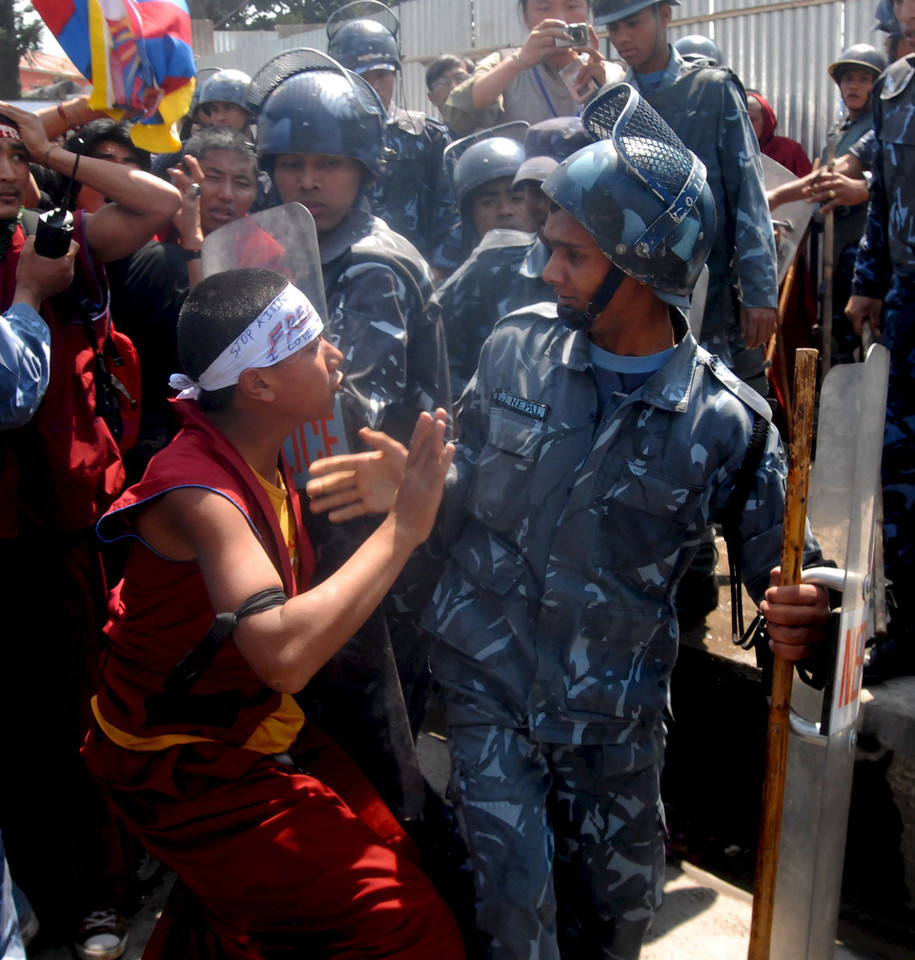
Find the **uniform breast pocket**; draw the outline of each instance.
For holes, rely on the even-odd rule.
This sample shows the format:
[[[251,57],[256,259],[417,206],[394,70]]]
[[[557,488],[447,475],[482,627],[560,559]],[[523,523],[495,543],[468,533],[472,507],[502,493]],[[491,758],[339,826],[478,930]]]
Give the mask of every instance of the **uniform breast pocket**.
[[[593,504],[598,520],[593,562],[597,565],[625,572],[627,578],[648,587],[663,587],[672,572],[680,549],[696,539],[697,530],[705,525],[701,520],[702,489],[648,469],[636,461],[626,460],[615,466],[606,483],[600,486],[607,492]]]
[[[542,420],[493,406],[490,413],[487,441],[479,455],[470,500],[472,512],[480,519],[496,530],[511,531],[530,508],[535,492],[531,488],[532,481],[536,479],[534,469],[553,433]]]
[[[884,105],[884,115],[880,133],[880,139],[885,144],[893,144],[911,147],[915,146],[915,120],[911,117],[911,110],[899,109],[888,109]]]

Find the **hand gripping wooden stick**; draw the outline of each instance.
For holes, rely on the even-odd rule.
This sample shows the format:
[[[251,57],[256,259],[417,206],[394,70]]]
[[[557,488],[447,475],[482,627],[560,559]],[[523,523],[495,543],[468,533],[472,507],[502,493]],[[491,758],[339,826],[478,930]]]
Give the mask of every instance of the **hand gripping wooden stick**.
[[[767,732],[762,808],[754,885],[754,895],[748,960],[769,960],[788,746],[790,701],[793,675],[793,662],[776,657],[774,661],[771,701]],[[800,584],[803,556],[815,391],[817,351],[812,349],[798,349],[796,356],[794,400],[794,417],[790,450],[782,546],[781,585]]]

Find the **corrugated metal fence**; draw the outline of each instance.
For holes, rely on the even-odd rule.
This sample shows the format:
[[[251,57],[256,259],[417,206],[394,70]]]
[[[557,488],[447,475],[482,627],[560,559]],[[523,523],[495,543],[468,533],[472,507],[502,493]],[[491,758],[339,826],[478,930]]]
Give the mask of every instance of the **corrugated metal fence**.
[[[761,2],[757,0],[683,0],[682,6],[675,7],[670,39],[697,32],[713,38],[722,50],[726,60],[747,86],[759,89],[772,104],[779,119],[778,133],[799,140],[812,158],[821,151],[826,131],[837,115],[840,102],[837,89],[827,74],[827,67],[849,44],[867,42],[882,48],[884,34],[873,32],[875,0],[797,0],[793,2]],[[478,57],[496,48],[520,43],[526,34],[516,2],[509,0],[407,0],[395,8],[401,22],[401,47],[404,54],[403,91],[397,101],[410,109],[432,109],[426,98],[424,74],[426,64],[441,52],[463,53]],[[280,39],[273,32],[194,32],[198,50],[213,50],[198,56],[198,67],[214,66],[239,68],[251,74],[279,51],[304,46],[326,50],[326,35],[322,26]],[[607,55],[614,55],[604,36]]]

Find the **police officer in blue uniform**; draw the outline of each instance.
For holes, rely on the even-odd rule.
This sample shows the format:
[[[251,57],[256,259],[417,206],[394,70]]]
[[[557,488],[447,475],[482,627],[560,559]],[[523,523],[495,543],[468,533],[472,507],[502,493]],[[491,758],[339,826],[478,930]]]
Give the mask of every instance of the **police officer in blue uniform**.
[[[890,636],[867,649],[864,678],[871,683],[915,671],[915,608],[909,587],[915,567],[915,529],[912,506],[915,490],[915,291],[915,187],[911,174],[915,166],[915,54],[909,54],[893,63],[873,86],[875,141],[871,200],[864,237],[859,250],[847,313],[859,334],[865,320],[881,333],[891,355],[883,465],[885,557],[887,578],[893,582],[896,607],[891,611]],[[898,0],[893,6],[904,39],[915,41],[915,0]]]
[[[380,2],[378,15],[385,23],[363,17],[368,6],[362,0],[338,9],[328,21],[328,53],[343,66],[362,76],[379,95],[386,110],[384,141],[386,164],[375,179],[372,196],[373,213],[412,242],[436,271],[443,275],[451,272],[459,263],[451,234],[456,227],[458,219],[450,184],[443,167],[443,152],[451,141],[450,133],[444,124],[419,111],[409,111],[397,106],[394,100],[395,83],[402,66],[397,35],[398,22],[393,13]]]
[[[798,660],[819,637],[829,614],[825,591],[814,586],[768,588],[772,568],[780,562],[786,469],[767,403],[692,339],[683,312],[714,237],[714,205],[703,167],[630,86],[620,85],[603,90],[584,115],[586,129],[609,137],[577,151],[545,179],[543,188],[554,204],[544,229],[551,256],[543,274],[559,298],[503,317],[483,347],[478,371],[460,402],[458,447],[440,526],[451,547],[447,566],[424,620],[436,635],[432,666],[443,689],[453,767],[451,790],[471,856],[477,899],[477,925],[489,939],[492,960],[637,957],[663,883],[664,852],[659,782],[669,681],[677,650],[676,589],[705,528],[728,504],[757,423],[765,424],[765,448],[741,516],[744,582],[769,619],[775,655]],[[342,491],[324,475],[312,491],[319,499]],[[820,561],[817,545],[808,538],[806,561]],[[357,469],[378,469],[363,457]]]

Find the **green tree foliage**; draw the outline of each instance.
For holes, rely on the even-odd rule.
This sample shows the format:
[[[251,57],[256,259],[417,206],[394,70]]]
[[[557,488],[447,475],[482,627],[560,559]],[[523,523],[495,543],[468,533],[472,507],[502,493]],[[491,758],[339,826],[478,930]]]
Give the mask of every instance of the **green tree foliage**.
[[[256,0],[241,3],[237,0],[187,0],[192,19],[210,19],[217,29],[270,29],[275,24],[302,23],[313,24],[324,23],[332,12],[349,0]],[[389,6],[396,6],[396,2],[389,2]]]
[[[34,13],[30,5],[22,9],[13,0],[0,0],[0,99],[11,100],[21,97],[21,88],[19,78],[19,62],[22,55],[38,49],[41,40],[42,22]]]

